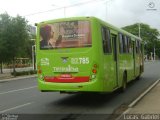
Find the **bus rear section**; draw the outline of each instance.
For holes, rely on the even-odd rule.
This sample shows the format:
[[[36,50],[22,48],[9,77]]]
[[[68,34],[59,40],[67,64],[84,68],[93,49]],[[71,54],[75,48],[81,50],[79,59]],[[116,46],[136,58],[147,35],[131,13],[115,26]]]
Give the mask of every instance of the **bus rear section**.
[[[72,92],[80,92],[84,91],[88,92],[93,91],[98,92],[103,91],[102,87],[101,87],[103,82],[98,81],[99,74],[98,71],[99,68],[96,54],[95,50],[93,46],[93,41],[92,32],[90,32],[94,30],[91,24],[91,21],[86,18],[85,20],[76,20],[60,21],[55,21],[45,22],[38,25],[37,50],[37,57],[38,79],[38,86],[41,91],[49,91]]]

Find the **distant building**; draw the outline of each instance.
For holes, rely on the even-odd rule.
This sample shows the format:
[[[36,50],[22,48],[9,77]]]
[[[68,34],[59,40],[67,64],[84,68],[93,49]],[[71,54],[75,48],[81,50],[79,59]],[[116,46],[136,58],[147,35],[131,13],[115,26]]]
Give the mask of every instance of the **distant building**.
[[[32,35],[36,35],[36,27],[34,26],[29,25],[28,28],[29,33]]]
[[[34,40],[35,42],[36,31],[36,27],[31,25],[28,25],[28,31],[30,38],[30,40]]]

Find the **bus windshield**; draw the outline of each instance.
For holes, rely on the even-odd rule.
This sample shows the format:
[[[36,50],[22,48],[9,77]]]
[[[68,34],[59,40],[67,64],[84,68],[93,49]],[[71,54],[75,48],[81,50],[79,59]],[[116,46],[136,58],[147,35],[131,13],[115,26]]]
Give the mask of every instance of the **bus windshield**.
[[[67,21],[63,22],[59,22],[51,24],[46,24],[41,26],[40,29],[40,49],[48,49],[69,48],[86,47],[91,47],[91,31],[90,22],[88,21]]]

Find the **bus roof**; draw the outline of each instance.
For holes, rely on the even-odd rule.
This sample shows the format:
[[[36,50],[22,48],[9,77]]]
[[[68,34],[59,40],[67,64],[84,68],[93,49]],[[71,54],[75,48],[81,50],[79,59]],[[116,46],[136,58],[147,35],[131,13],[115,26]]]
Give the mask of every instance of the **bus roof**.
[[[37,24],[36,22],[36,25],[50,24],[54,22],[61,22],[65,21],[78,20],[85,20],[92,19],[96,20],[110,28],[119,32],[120,33],[124,34],[139,40],[142,41],[142,39],[141,38],[134,35],[120,28],[116,27],[113,25],[98,18],[94,17],[72,17],[68,18],[63,18],[51,20],[41,22]]]

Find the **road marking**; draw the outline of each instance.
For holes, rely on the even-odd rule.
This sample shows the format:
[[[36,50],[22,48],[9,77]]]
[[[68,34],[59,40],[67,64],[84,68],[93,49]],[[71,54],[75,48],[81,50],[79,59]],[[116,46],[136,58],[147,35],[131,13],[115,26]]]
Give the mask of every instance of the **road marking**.
[[[5,92],[0,93],[0,95],[6,94],[9,93],[13,93],[14,92],[26,90],[36,88],[38,86],[34,86],[30,87],[21,89],[13,90]]]
[[[20,105],[7,109],[0,111],[0,114],[3,113],[16,109],[26,106],[32,104],[32,102],[30,103],[28,103]]]

